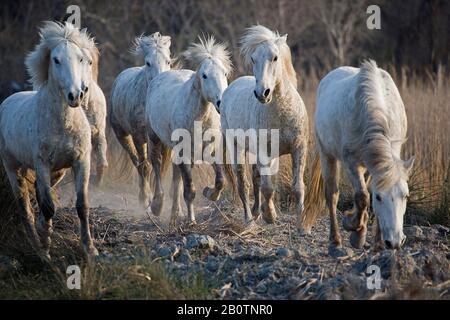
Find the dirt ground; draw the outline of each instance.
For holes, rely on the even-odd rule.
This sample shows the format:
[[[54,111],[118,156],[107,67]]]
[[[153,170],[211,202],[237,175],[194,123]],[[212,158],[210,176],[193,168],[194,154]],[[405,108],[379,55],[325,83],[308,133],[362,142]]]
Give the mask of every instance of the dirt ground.
[[[112,189],[107,188],[91,192],[91,223],[96,245],[100,252],[99,261],[106,263],[123,259],[134,262],[144,252],[145,258],[160,262],[168,274],[175,275],[179,279],[188,278],[194,274],[201,275],[208,290],[207,297],[214,299],[408,299],[416,298],[450,299],[450,229],[439,225],[427,226],[405,225],[407,240],[402,250],[377,252],[371,250],[372,235],[370,226],[366,247],[360,250],[351,249],[347,233],[341,230],[346,255],[336,259],[328,255],[328,217],[320,217],[310,235],[301,235],[296,228],[297,217],[287,210],[280,211],[277,222],[269,225],[259,219],[253,229],[245,228],[239,201],[228,196],[216,203],[212,203],[203,198],[199,190],[196,200],[197,225],[186,224],[186,216],[180,216],[177,228],[169,227],[167,211],[160,218],[149,214],[139,205],[136,192],[125,186]],[[70,234],[77,238],[78,230],[72,187],[68,184],[61,187],[61,206],[54,222],[55,236],[63,238]],[[166,199],[165,207],[170,207],[170,199]],[[60,254],[55,250],[52,255]],[[54,242],[58,247],[58,238]]]
[[[93,208],[92,215],[96,244],[100,252],[100,259],[115,259],[118,255],[133,260],[129,253],[144,247],[152,259],[161,261],[168,272],[183,278],[195,273],[201,273],[211,288],[210,298],[227,299],[383,299],[395,298],[404,299],[417,298],[450,299],[450,229],[439,225],[427,226],[405,225],[407,240],[402,250],[377,252],[371,250],[372,235],[370,226],[366,247],[360,250],[351,249],[346,231],[341,231],[346,255],[335,259],[328,255],[328,217],[320,218],[310,235],[301,235],[296,228],[296,216],[290,212],[280,212],[276,223],[269,225],[259,218],[256,228],[246,229],[238,201],[221,200],[217,203],[208,202],[198,191],[196,207],[198,224],[193,226],[186,223],[186,217],[181,215],[177,228],[171,228],[167,223],[168,213],[159,218],[145,212],[137,202],[137,195],[116,189],[93,192],[91,203],[95,205],[104,204]],[[379,290],[374,284],[379,269]],[[63,213],[75,213],[73,209],[62,209]],[[166,199],[165,207],[170,207],[170,199]],[[72,199],[62,199],[69,205]]]

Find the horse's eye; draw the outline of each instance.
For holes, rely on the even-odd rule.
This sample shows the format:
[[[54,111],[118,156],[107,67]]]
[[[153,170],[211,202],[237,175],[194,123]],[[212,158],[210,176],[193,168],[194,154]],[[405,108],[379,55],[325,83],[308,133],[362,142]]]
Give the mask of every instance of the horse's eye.
[[[252,56],[251,59],[251,61],[254,65],[254,60]]]
[[[207,79],[207,76],[204,74],[202,75],[203,79]]]
[[[53,59],[55,64],[60,64],[60,61],[56,58]]]
[[[380,195],[376,194],[376,200],[380,202],[381,202],[382,199],[381,199]]]
[[[91,61],[89,61],[89,65],[92,65],[93,62]]]
[[[278,56],[275,56],[273,59],[274,62],[278,60]]]
[[[83,62],[83,58],[81,58],[80,61],[81,64]]]
[[[167,65],[170,65],[172,63],[169,61],[167,61]]]
[[[148,62],[146,62],[146,64],[149,68],[150,67],[150,63]]]

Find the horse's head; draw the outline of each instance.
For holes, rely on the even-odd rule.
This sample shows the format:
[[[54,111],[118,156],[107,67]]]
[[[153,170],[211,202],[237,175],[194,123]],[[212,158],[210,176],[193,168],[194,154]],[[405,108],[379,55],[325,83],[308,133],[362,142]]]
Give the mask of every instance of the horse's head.
[[[89,87],[92,81],[94,81],[93,66],[93,58],[91,53],[90,51],[86,49],[82,49],[84,55],[83,64],[82,86],[82,90],[84,94],[88,94]]]
[[[403,244],[406,239],[406,237],[403,232],[403,220],[406,209],[407,199],[409,192],[407,180],[413,166],[414,158],[410,158],[408,161],[397,160],[396,164],[400,173],[397,177],[395,182],[389,184],[387,188],[374,183],[372,186],[372,206],[379,223],[383,239],[385,244],[388,249],[399,249]]]
[[[199,43],[192,44],[189,49],[183,53],[185,58],[199,65],[195,75],[195,82],[198,86],[203,98],[214,105],[217,111],[220,112],[220,106],[223,93],[228,85],[227,77],[231,69],[230,55],[224,44],[216,43],[214,37],[210,37],[206,39],[199,38]]]
[[[84,94],[83,89],[83,78],[85,71],[85,53],[76,45],[69,41],[64,41],[52,49],[50,53],[49,74],[49,79],[58,86],[64,98],[70,107],[77,107],[79,106]]]
[[[39,90],[42,86],[46,85],[58,90],[61,95],[70,107],[75,107],[79,106],[84,94],[84,89],[83,81],[85,77],[86,67],[86,54],[85,49],[91,53],[91,59],[94,52],[98,52],[93,39],[88,35],[86,30],[81,30],[69,23],[64,24],[55,22],[45,22],[43,26],[40,30],[40,43],[36,46],[35,50],[28,55],[25,62],[28,70],[31,76],[31,81],[35,90]]]
[[[149,81],[161,73],[170,70],[172,61],[170,52],[171,38],[170,36],[163,36],[158,31],[149,36],[142,36],[135,39],[135,44],[134,53],[144,56],[145,66],[145,70],[147,77]]]
[[[254,92],[255,97],[262,103],[268,103],[272,100],[272,96],[275,88],[281,81],[283,74],[283,67],[286,59],[291,59],[287,55],[289,51],[286,43],[287,35],[281,36],[276,32],[274,32],[263,26],[257,25],[247,29],[241,40],[241,51],[246,65],[251,67],[256,80]]]

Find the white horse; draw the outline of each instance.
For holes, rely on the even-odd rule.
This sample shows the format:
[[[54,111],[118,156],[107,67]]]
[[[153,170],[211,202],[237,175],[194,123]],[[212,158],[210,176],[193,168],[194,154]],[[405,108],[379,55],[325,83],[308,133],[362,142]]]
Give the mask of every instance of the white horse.
[[[87,49],[82,50],[85,54],[85,77],[82,79],[85,85],[84,90],[85,96],[82,102],[82,107],[85,111],[86,115],[91,126],[91,133],[93,152],[96,156],[96,175],[94,183],[97,187],[101,185],[103,178],[104,172],[108,165],[107,156],[107,143],[105,131],[106,127],[106,119],[107,107],[105,97],[97,82],[98,74],[98,68],[99,52],[95,46],[95,50],[91,51]]]
[[[83,48],[95,53],[95,43],[86,33],[69,24],[64,25],[53,22],[46,22],[40,31],[40,42],[26,58],[26,63],[35,91],[17,93],[7,98],[0,107],[0,154],[14,194],[18,202],[22,220],[33,247],[48,257],[52,227],[52,218],[55,212],[55,207],[51,194],[52,185],[60,178],[64,169],[73,168],[77,196],[76,207],[80,221],[82,246],[89,256],[98,254],[91,237],[89,227],[88,187],[90,170],[91,138],[90,126],[85,114],[80,106],[84,95],[82,82],[84,58]],[[41,212],[36,230],[26,182],[25,178],[30,170],[35,171],[38,203]]]
[[[297,202],[296,210],[299,214],[303,211],[304,191],[304,185],[303,178],[307,154],[308,130],[308,118],[304,104],[296,88],[297,83],[295,71],[292,65],[290,50],[286,42],[288,35],[282,36],[260,25],[248,28],[241,41],[241,52],[247,65],[252,66],[254,76],[245,76],[233,81],[224,93],[222,105],[220,110],[222,130],[225,134],[226,130],[231,129],[257,130],[264,129],[279,129],[279,155],[290,154],[292,158],[293,185],[292,190]],[[271,175],[261,174],[261,170],[272,165],[275,160],[272,152],[269,165],[263,164],[259,156],[256,163],[253,167],[253,185],[255,200],[252,213],[255,220],[260,214],[260,189],[266,199],[262,207],[263,217],[266,222],[271,223],[276,219],[276,214],[273,199],[273,191]],[[238,163],[238,158],[244,159],[245,153],[252,151],[247,144],[242,145],[242,140],[235,139],[226,143],[228,148],[237,148],[233,154],[237,156],[233,161],[234,172],[237,178],[238,190],[244,209],[246,223],[252,223],[250,212],[248,194],[248,184],[246,180],[245,165]],[[268,142],[270,146],[274,141],[269,138]]]
[[[192,45],[183,54],[185,58],[198,66],[196,71],[186,70],[175,70],[162,73],[153,79],[148,88],[146,115],[150,156],[155,177],[155,194],[150,208],[154,214],[159,215],[161,211],[163,202],[163,192],[161,180],[161,166],[166,167],[170,160],[169,153],[163,150],[172,149],[178,142],[171,139],[174,129],[185,129],[194,135],[194,121],[202,121],[202,135],[208,129],[217,131],[220,137],[220,118],[215,108],[219,108],[223,93],[227,86],[227,77],[231,69],[230,55],[224,44],[216,43],[212,36]],[[171,219],[174,224],[180,211],[180,198],[181,176],[184,184],[184,197],[187,207],[190,221],[195,224],[195,216],[193,206],[195,195],[191,172],[193,161],[173,166],[173,202]],[[214,189],[206,187],[203,193],[207,198],[214,201],[218,199],[224,186],[224,182],[221,165],[217,163],[214,166],[216,177]]]
[[[149,36],[135,38],[134,53],[142,56],[145,61],[145,66],[129,68],[121,72],[114,82],[111,94],[111,99],[109,113],[110,122],[118,140],[129,155],[140,176],[140,191],[139,198],[145,207],[149,206],[150,194],[149,178],[150,170],[148,161],[145,120],[144,112],[148,86],[151,80],[159,74],[170,69],[172,61],[170,54],[171,37],[167,36],[162,36],[158,31]]]
[[[406,208],[408,189],[407,178],[413,166],[414,157],[404,162],[400,157],[401,148],[406,139],[407,127],[407,120],[403,103],[395,84],[387,72],[378,68],[374,61],[363,62],[360,68],[341,67],[330,72],[319,84],[315,117],[315,130],[320,163],[317,156],[313,176],[311,198],[307,199],[308,203],[318,203],[323,183],[319,173],[320,167],[325,186],[325,196],[330,215],[330,254],[336,253],[340,254],[341,239],[336,218],[336,207],[338,200],[339,167],[337,162],[342,162],[343,167],[353,186],[355,193],[355,213],[345,217],[343,225],[346,230],[352,231],[350,239],[353,246],[359,248],[365,243],[367,228],[369,201],[367,186],[369,175],[372,194],[372,205],[378,224],[376,242],[379,246],[382,237],[387,248],[400,248],[405,239],[403,232],[403,218]],[[312,205],[301,219],[306,230],[310,229],[318,212]]]

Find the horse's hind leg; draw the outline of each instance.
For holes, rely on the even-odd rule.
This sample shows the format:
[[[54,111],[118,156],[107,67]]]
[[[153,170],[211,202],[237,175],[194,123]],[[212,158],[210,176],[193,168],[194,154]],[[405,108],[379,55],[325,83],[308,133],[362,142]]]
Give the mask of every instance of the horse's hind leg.
[[[299,216],[303,212],[304,206],[305,189],[304,178],[304,174],[306,166],[307,148],[307,142],[304,142],[303,145],[293,151],[291,155],[292,159],[292,174],[293,178],[292,187],[292,191],[294,198],[296,202],[296,206],[295,211]]]
[[[254,200],[254,204],[252,208],[252,213],[253,217],[255,220],[260,216],[261,198],[261,178],[260,173],[256,164],[255,163],[252,167],[252,176],[253,186]]]
[[[153,169],[154,177],[155,181],[154,182],[154,194],[153,198],[151,202],[151,210],[154,215],[159,216],[163,207],[164,191],[162,187],[161,176],[162,158],[163,146],[161,141],[157,138],[153,136],[153,139],[149,138],[149,142],[150,158]]]
[[[192,169],[191,165],[182,163],[179,166],[183,180],[184,187],[183,194],[186,203],[188,214],[189,219],[191,223],[195,223],[195,215],[194,211],[193,202],[195,198],[196,192],[192,179]]]
[[[365,181],[364,174],[364,169],[360,166],[354,165],[350,163],[344,163],[344,166],[347,174],[352,183],[355,193],[355,199],[354,197],[356,212],[355,212],[344,217],[343,226],[348,231],[352,231],[350,238],[351,245],[356,248],[361,248],[365,243],[367,231],[368,214],[369,202],[370,200]]]
[[[148,160],[147,151],[147,142],[143,133],[142,135],[136,136],[134,138],[138,159],[139,165],[138,163],[137,169],[139,174],[140,194],[140,198],[146,207],[148,207],[150,200],[150,186],[149,182],[150,176],[150,165]]]
[[[221,192],[224,188],[224,184],[223,167],[221,164],[216,164],[216,162],[213,166],[215,173],[215,185],[214,189],[209,187],[205,187],[203,191],[203,195],[207,198],[212,201],[217,201],[220,197]]]
[[[181,210],[180,203],[181,180],[181,174],[180,169],[177,165],[173,165],[172,167],[173,177],[172,181],[173,185],[172,184],[173,190],[173,199],[171,216],[171,220],[170,222],[172,226],[176,226],[176,221],[178,217]]]
[[[81,242],[85,252],[88,257],[97,256],[98,252],[93,243],[90,231],[89,222],[88,188],[89,183],[90,165],[90,155],[86,159],[82,159],[73,164],[73,169],[75,180],[75,185],[77,198],[76,203],[76,208],[80,223]]]
[[[339,184],[339,169],[337,161],[335,158],[328,157],[322,153],[320,159],[321,163],[322,176],[324,180],[326,204],[328,208],[329,212],[330,220],[330,232],[329,236],[330,240],[329,253],[330,255],[335,256],[340,255],[341,251],[336,250],[342,246],[342,242],[340,234],[339,229],[337,218],[337,205],[339,197],[338,182]]]
[[[94,140],[93,147],[95,151],[97,159],[96,160],[96,176],[94,181],[94,185],[99,188],[102,184],[105,170],[108,166],[107,155],[107,142],[104,129],[102,133],[101,129],[97,136]]]
[[[261,190],[264,197],[264,201],[262,204],[262,217],[266,223],[274,223],[277,216],[273,199],[274,192],[273,188],[272,179],[272,175],[264,174],[262,170],[263,169],[270,171],[270,166],[266,167],[258,166],[261,176]]]
[[[15,197],[17,202],[21,220],[23,226],[29,239],[30,243],[35,250],[39,252],[41,248],[40,240],[35,228],[35,223],[34,214],[31,205],[29,197],[29,193],[25,177],[21,175],[17,169],[10,168],[5,165],[5,169]]]

